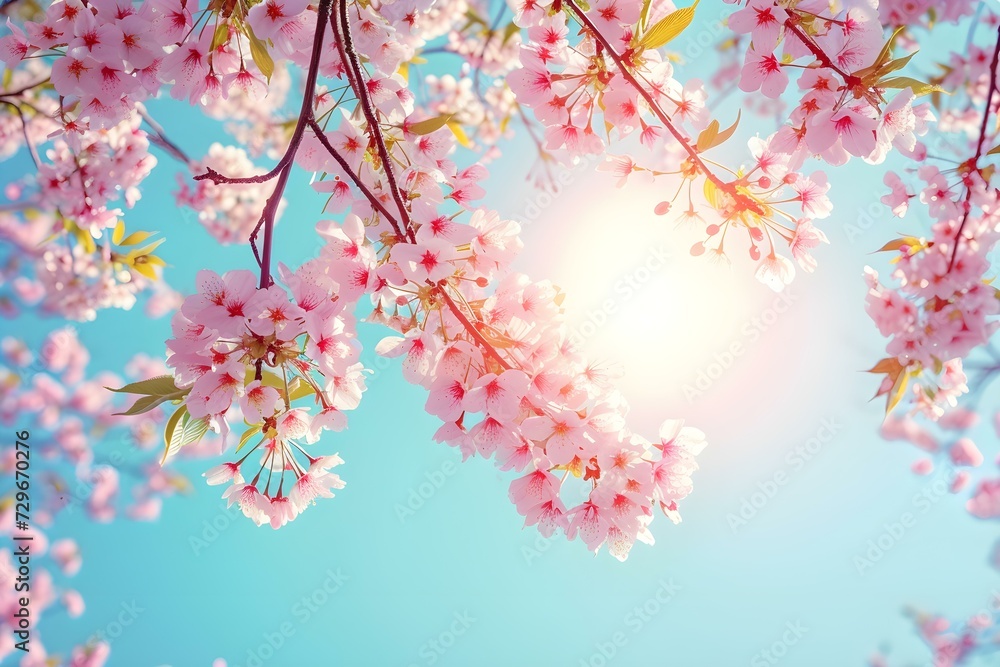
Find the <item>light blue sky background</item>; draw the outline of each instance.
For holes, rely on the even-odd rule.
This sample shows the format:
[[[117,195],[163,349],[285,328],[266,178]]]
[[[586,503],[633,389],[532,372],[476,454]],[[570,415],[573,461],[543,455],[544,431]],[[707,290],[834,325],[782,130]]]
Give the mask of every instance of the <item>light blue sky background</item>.
[[[862,665],[875,647],[889,641],[900,664],[926,664],[902,608],[911,603],[960,618],[986,606],[1000,579],[986,564],[997,527],[971,519],[952,495],[915,502],[934,482],[908,473],[915,449],[878,439],[881,404],[868,402],[877,381],[860,371],[880,358],[884,344],[863,312],[862,267],[893,232],[917,229],[918,220],[896,221],[881,212],[866,230],[863,213],[883,193],[883,167],[855,163],[831,172],[836,215],[823,223],[832,244],[819,250],[820,271],[796,277],[791,306],[754,339],[744,327],[772,307],[775,295],[752,280],[750,266],[738,257],[731,271],[686,256],[694,237],[650,213],[668,188],[614,190],[607,176],[586,168],[569,171],[567,187],[526,230],[521,268],[537,277],[550,277],[569,291],[570,316],[580,323],[610,295],[620,309],[589,343],[596,356],[624,361],[635,429],[652,435],[663,417],[680,416],[707,432],[709,440],[679,527],[660,517],[653,524],[656,546],[638,545],[624,565],[603,553],[595,558],[578,543],[540,540],[534,529],[525,530],[506,496],[510,478],[480,459],[460,465],[458,452],[431,441],[439,422],[422,411],[426,392],[404,383],[394,362],[374,378],[346,433],[329,436],[322,446],[342,454],[347,488],[278,532],[258,527],[222,505],[218,490],[195,480],[195,493],[166,501],[160,522],[96,525],[74,517],[56,524],[52,536],[73,536],[82,546],[85,566],[71,582],[87,599],[87,612],[75,621],[54,613],[41,628],[46,644],[59,651],[113,625],[125,604],[142,610],[113,644],[112,667],[201,667],[220,656],[241,667],[253,666],[269,636],[286,635],[263,665],[289,667],[321,665],[598,666],[618,639],[610,665],[670,667],[788,666],[841,667]],[[170,284],[191,292],[196,270],[253,267],[248,247],[221,248],[172,202],[175,167],[165,156],[128,221],[137,228],[163,229]],[[161,353],[169,321],[147,319],[138,311],[102,313],[97,321],[77,327],[98,368],[119,369],[134,352]],[[287,192],[288,207],[278,227],[277,258],[294,265],[318,250],[313,228],[321,202],[298,171]],[[491,168],[486,203],[508,217],[519,217],[538,195],[524,181],[528,143],[517,140]],[[152,111],[185,151],[200,156],[217,134],[216,125],[172,104],[152,104]],[[854,559],[907,511],[916,520],[873,567],[859,575]],[[726,517],[777,473],[786,473],[785,482],[746,525],[734,531]],[[746,349],[703,395],[689,400],[682,390],[736,341]],[[672,258],[627,298],[616,292],[617,282],[637,271],[661,245]],[[3,327],[36,342],[59,322],[28,317]],[[819,434],[825,422],[836,431],[811,459],[797,466],[788,454]],[[779,661],[769,664],[759,653],[782,641],[789,623],[802,634]],[[985,427],[975,434],[990,460],[997,452],[995,434]],[[742,136],[774,127],[770,121],[745,115]],[[398,510],[422,490],[427,497],[417,511],[401,519]],[[680,78],[707,74],[704,60],[681,68]],[[385,332],[366,326],[361,337],[369,350]],[[723,5],[703,2],[698,12],[702,23]],[[718,114],[724,125],[736,112],[734,96]],[[666,604],[656,599],[665,581],[677,590]],[[322,588],[333,572],[342,582],[330,596]],[[965,35],[951,30],[936,43],[961,43]],[[745,154],[734,141],[728,152],[737,161]],[[427,494],[429,477],[442,483]],[[196,477],[204,466],[184,465]]]

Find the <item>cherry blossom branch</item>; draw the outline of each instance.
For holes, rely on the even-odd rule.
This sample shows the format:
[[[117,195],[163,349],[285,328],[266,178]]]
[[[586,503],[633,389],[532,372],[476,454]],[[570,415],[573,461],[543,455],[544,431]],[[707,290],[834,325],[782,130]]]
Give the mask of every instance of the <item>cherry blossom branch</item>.
[[[790,12],[788,18],[784,21],[784,26],[801,41],[824,67],[830,69],[835,72],[843,78],[847,86],[853,90],[857,85],[861,84],[861,79],[845,72],[835,64],[829,56],[811,39],[801,29],[797,16]]]
[[[389,212],[382,203],[359,177],[354,172],[346,160],[329,141],[320,125],[314,118],[310,118],[308,122],[321,144],[338,163],[342,169],[376,209],[389,221],[398,239],[403,240],[405,237],[399,226],[398,221]]]
[[[987,131],[988,121],[991,114],[992,101],[997,88],[997,81],[998,65],[1000,65],[1000,28],[998,28],[998,38],[994,50],[990,67],[990,79],[983,116],[981,123],[977,147],[974,157],[967,163],[970,174],[979,170],[978,163],[982,157]],[[963,232],[971,212],[971,206],[972,186],[966,183],[966,194],[963,204],[963,216],[956,233],[954,245],[949,263],[948,271],[950,272],[956,259]]]
[[[183,150],[168,138],[161,125],[154,120],[148,113],[143,105],[137,105],[137,109],[138,113],[142,119],[152,130],[153,134],[148,135],[151,142],[159,146],[174,158],[186,164],[190,164],[191,160]]]
[[[46,78],[33,84],[28,85],[16,90],[7,92],[0,92],[0,98],[17,97],[37,87],[45,84],[49,82],[50,78]]]
[[[435,286],[436,293],[440,295],[449,309],[462,324],[468,332],[476,341],[489,355],[495,359],[500,366],[506,370],[510,370],[512,366],[500,356],[498,351],[485,339],[475,326],[465,315],[454,301],[441,286]]]
[[[281,197],[285,189],[294,159],[309,121],[314,120],[313,105],[320,61],[323,50],[323,39],[333,0],[320,0],[317,11],[317,23],[305,81],[302,103],[293,133],[285,152],[272,170],[260,176],[241,178],[228,178],[210,168],[203,174],[195,176],[194,180],[210,179],[215,183],[235,184],[248,183],[260,184],[277,177],[275,187],[265,205],[260,220],[249,237],[249,242],[260,267],[260,289],[266,288],[272,284],[270,273],[273,235],[273,227]],[[256,236],[263,225],[264,233],[263,247],[259,256],[255,243]]]
[[[341,25],[342,53],[346,53],[347,63],[353,71],[355,91],[367,122],[369,133],[376,146],[391,193],[400,213],[403,228],[412,243],[416,241],[408,211],[403,201],[401,191],[397,183],[389,154],[382,135],[376,111],[373,107],[367,87],[364,82],[363,71],[360,60],[354,47],[348,13],[347,0],[338,0],[338,11]]]
[[[273,282],[270,275],[270,269],[272,249],[273,227],[281,197],[284,190],[293,164],[289,162],[279,175],[274,190],[266,203],[262,216],[264,235],[260,261],[261,265],[260,282],[259,287],[263,289],[269,287]],[[256,228],[252,238],[256,235]]]
[[[743,209],[758,213],[763,213],[758,204],[751,197],[741,194],[733,184],[724,182],[710,170],[697,151],[690,143],[687,137],[676,128],[666,114],[648,91],[629,70],[622,57],[581,8],[576,4],[575,0],[565,0],[565,3],[605,50],[625,78],[648,104],[653,112],[688,155],[691,160],[702,174],[718,188],[734,199]]]
[[[0,103],[12,107],[18,116],[21,124],[26,146],[30,156],[36,169],[40,167],[40,160],[36,149],[30,138],[28,131],[27,119],[25,118],[24,114],[19,105],[7,100],[0,99]]]

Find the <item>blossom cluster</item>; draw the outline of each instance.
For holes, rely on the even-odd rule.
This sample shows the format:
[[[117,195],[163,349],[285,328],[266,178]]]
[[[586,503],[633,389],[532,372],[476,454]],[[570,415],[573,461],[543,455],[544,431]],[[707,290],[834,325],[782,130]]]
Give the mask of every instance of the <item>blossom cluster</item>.
[[[704,224],[706,239],[692,248],[692,253],[728,258],[725,240],[731,227],[746,233],[749,257],[758,264],[757,279],[779,290],[795,276],[793,263],[777,252],[777,241],[785,242],[802,269],[810,272],[817,265],[810,250],[828,239],[813,223],[829,214],[826,175],[800,173],[805,160],[815,154],[836,167],[853,155],[879,163],[893,146],[911,152],[932,117],[928,105],[915,105],[917,91],[888,75],[902,68],[909,58],[891,59],[891,41],[885,44],[877,13],[868,6],[852,6],[834,16],[822,16],[828,8],[753,0],[730,17],[730,28],[753,37],[739,79],[741,88],[777,99],[791,83],[787,71],[799,67],[802,100],[775,134],[750,139],[752,166],[735,169],[712,166],[702,155],[730,138],[736,130],[736,122],[726,129],[710,118],[705,88],[699,80],[677,81],[674,64],[658,50],[692,20],[694,8],[671,11],[667,5],[618,0],[600,3],[585,11],[573,2],[546,4],[532,0],[518,3],[515,21],[527,29],[528,41],[520,51],[521,68],[508,78],[520,104],[531,108],[545,128],[545,150],[558,151],[568,160],[605,151],[614,136],[618,143],[637,132],[640,149],[610,157],[604,169],[613,173],[622,185],[630,178],[670,177],[681,181],[672,200],[656,205],[658,215],[675,210],[680,220]],[[674,209],[675,200],[682,195],[688,199],[684,208]],[[893,88],[903,89],[887,102],[886,93]]]
[[[933,221],[928,237],[916,231],[887,243],[882,249],[892,257],[891,281],[883,283],[874,269],[868,268],[866,310],[888,342],[887,355],[872,371],[885,375],[878,394],[887,394],[891,407],[900,401],[910,386],[912,407],[935,420],[956,403],[956,398],[967,391],[962,359],[988,342],[1000,324],[1000,292],[991,284],[994,273],[991,256],[1000,238],[1000,198],[991,181],[995,167],[988,165],[987,142],[996,139],[987,122],[996,88],[996,60],[991,64],[974,53],[966,56],[951,55],[948,79],[966,82],[967,102],[984,110],[956,115],[959,103],[949,107],[946,126],[935,147],[918,146],[919,152],[949,162],[942,168],[925,162],[908,174],[887,173],[883,180],[890,190],[881,200],[896,216],[912,218],[916,215]]]
[[[336,455],[312,456],[301,446],[317,442],[323,430],[339,431],[346,427],[345,411],[357,407],[366,384],[353,331],[353,316],[332,280],[307,266],[296,272],[283,271],[284,287],[275,283],[258,289],[254,273],[240,269],[220,276],[206,269],[198,274],[199,291],[186,299],[172,322],[174,336],[168,343],[167,363],[174,371],[174,384],[183,395],[182,419],[213,426],[217,432],[228,433],[227,413],[235,406],[249,427],[242,435],[238,449],[248,447],[238,460],[212,468],[206,475],[209,484],[229,484],[224,496],[258,524],[268,523],[276,529],[298,516],[318,497],[332,497],[331,489],[343,488],[343,481],[328,470],[343,461]],[[171,451],[186,446],[189,442],[173,442]],[[311,398],[316,410],[301,406]]]

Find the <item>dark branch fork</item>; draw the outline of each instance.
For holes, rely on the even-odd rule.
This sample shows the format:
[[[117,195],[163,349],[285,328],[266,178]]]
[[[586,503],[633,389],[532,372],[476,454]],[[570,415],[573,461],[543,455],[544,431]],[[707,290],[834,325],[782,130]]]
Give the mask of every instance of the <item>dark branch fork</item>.
[[[987,132],[988,123],[992,110],[992,101],[997,88],[998,65],[1000,65],[1000,28],[998,28],[998,37],[992,58],[990,69],[990,79],[983,116],[981,122],[977,147],[974,157],[966,163],[969,170],[966,178],[971,178],[972,173],[977,172],[979,168],[978,164],[983,155],[984,145]],[[950,272],[956,260],[959,245],[963,237],[963,232],[971,212],[972,185],[966,182],[966,195],[963,201],[963,213],[961,221],[955,235],[954,245],[949,263],[948,270]]]
[[[272,258],[273,228],[278,206],[307,127],[315,133],[324,147],[334,158],[352,181],[370,201],[375,209],[389,221],[398,239],[415,238],[410,224],[408,211],[404,204],[391,169],[390,159],[379,129],[378,122],[363,83],[359,60],[349,36],[349,26],[346,21],[346,1],[341,3],[345,44],[340,45],[339,33],[337,41],[342,53],[346,51],[345,67],[350,63],[349,78],[368,119],[369,131],[378,147],[386,176],[404,222],[402,228],[397,219],[389,213],[378,199],[355,173],[326,137],[315,117],[314,109],[315,91],[327,24],[331,22],[334,0],[320,0],[312,50],[305,81],[301,108],[288,146],[276,165],[268,172],[254,176],[233,178],[225,176],[210,168],[205,173],[194,176],[194,180],[210,180],[217,184],[262,184],[276,179],[274,190],[266,202],[261,217],[248,239],[260,268],[260,288],[266,288],[272,284],[270,267]],[[263,228],[263,248],[258,252],[256,239]]]
[[[314,133],[321,144],[372,205],[391,225],[398,241],[415,242],[415,234],[403,193],[399,187],[377,114],[365,84],[363,68],[353,44],[350,27],[347,0],[324,0],[320,0],[312,52],[305,81],[301,109],[287,148],[273,169],[262,175],[234,178],[227,177],[210,168],[203,174],[195,176],[194,180],[209,180],[218,184],[262,184],[276,178],[274,190],[266,202],[261,217],[249,238],[250,244],[260,268],[260,289],[266,288],[273,284],[270,274],[273,244],[273,227],[279,203],[293,165],[295,156],[307,127]],[[333,28],[336,43],[349,83],[355,92],[366,120],[371,141],[375,145],[389,189],[398,210],[398,218],[389,212],[380,200],[354,171],[329,140],[314,113],[315,90],[327,22]],[[434,290],[475,341],[506,370],[512,367],[486,339],[453,299],[448,295],[443,281],[434,286]],[[262,251],[258,252],[255,240],[262,227],[264,236]],[[336,16],[333,11],[336,1]]]

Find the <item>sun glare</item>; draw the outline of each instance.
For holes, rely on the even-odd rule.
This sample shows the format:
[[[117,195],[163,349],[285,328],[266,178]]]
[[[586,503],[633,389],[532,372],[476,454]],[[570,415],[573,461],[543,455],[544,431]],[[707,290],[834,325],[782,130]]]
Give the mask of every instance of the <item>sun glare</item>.
[[[622,364],[627,374],[622,387],[633,396],[648,392],[649,387],[662,386],[662,392],[652,394],[653,400],[690,403],[708,393],[720,379],[737,380],[758,365],[743,363],[741,358],[759,356],[765,346],[754,347],[790,307],[794,297],[779,297],[725,262],[690,255],[690,247],[701,238],[699,228],[678,226],[678,214],[657,215],[654,210],[664,195],[654,186],[629,186],[623,191],[613,190],[606,174],[589,174],[552,198],[552,202],[524,232],[529,250],[523,258],[522,269],[549,278],[567,293],[565,305],[572,334],[590,359]],[[743,247],[735,242],[730,250],[737,265],[744,263]],[[618,195],[594,197],[594,192]]]

